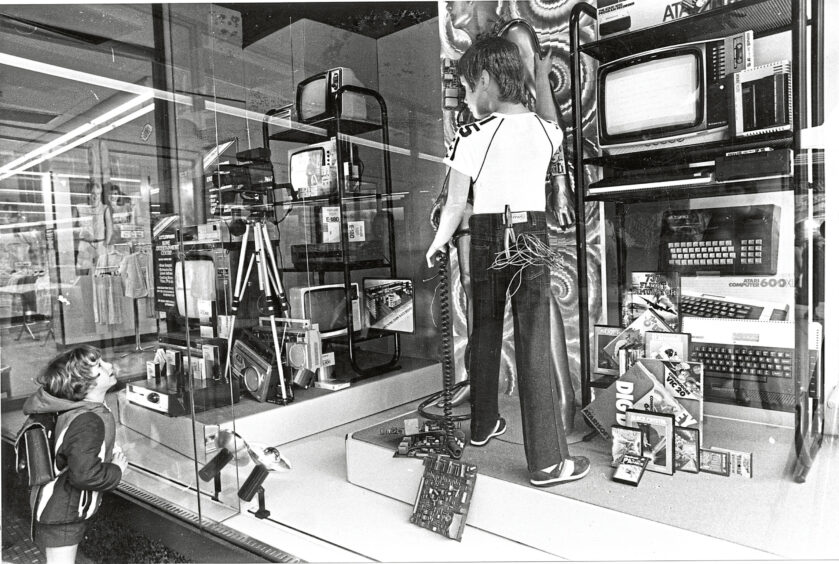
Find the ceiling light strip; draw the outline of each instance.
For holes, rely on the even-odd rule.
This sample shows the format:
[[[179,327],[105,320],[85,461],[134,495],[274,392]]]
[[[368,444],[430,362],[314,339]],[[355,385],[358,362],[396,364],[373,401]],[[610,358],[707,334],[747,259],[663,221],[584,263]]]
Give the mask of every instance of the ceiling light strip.
[[[49,142],[30,152],[12,161],[0,168],[0,175],[16,167],[21,164],[48,152],[57,147],[68,142],[74,138],[87,132],[95,127],[111,120],[128,110],[153,98],[150,91],[136,97],[121,105],[106,112],[92,120]]]
[[[152,103],[114,122],[72,142],[52,152],[28,162],[16,170],[5,173],[0,175],[0,181],[30,168],[35,165],[59,155],[86,142],[102,135],[143,115],[150,112],[154,109],[154,104]]]
[[[192,97],[185,95],[170,92],[85,72],[71,69],[0,52],[0,64],[14,66],[26,70],[96,85],[120,91],[132,93],[139,95],[150,94],[155,98],[190,106],[192,106]]]

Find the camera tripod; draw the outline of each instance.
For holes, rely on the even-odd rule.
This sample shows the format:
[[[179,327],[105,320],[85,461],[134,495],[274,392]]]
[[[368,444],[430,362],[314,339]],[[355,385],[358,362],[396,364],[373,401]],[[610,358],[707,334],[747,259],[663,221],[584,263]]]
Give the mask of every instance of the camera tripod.
[[[278,372],[278,385],[279,397],[275,400],[285,405],[293,400],[293,392],[290,381],[286,383],[281,360],[281,351],[276,322],[278,310],[283,314],[279,317],[288,317],[288,303],[282,286],[276,261],[264,219],[247,219],[242,241],[231,305],[232,314],[228,337],[225,373],[227,377],[231,368],[231,357],[236,315],[247,282],[251,275],[254,264],[256,264],[259,291],[265,298],[269,314],[276,364]],[[254,250],[249,259],[247,270],[243,271],[249,241],[252,235],[254,246]]]

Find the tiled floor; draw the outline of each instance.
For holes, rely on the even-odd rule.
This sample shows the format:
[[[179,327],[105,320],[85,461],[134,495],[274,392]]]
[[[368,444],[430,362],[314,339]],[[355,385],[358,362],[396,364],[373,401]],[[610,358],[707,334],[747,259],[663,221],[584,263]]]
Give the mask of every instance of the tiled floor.
[[[30,526],[27,515],[21,512],[4,508],[2,520],[2,563],[7,564],[45,564],[47,559],[30,538]],[[93,562],[79,551],[76,560],[76,564],[93,564]]]

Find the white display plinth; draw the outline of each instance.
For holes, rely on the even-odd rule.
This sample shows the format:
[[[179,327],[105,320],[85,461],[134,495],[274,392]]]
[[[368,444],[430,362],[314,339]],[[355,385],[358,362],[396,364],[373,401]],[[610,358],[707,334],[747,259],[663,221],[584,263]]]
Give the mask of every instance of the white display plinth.
[[[504,401],[501,409],[508,421],[508,432],[483,448],[467,446],[461,461],[477,464],[479,474],[466,524],[570,560],[624,560],[703,559],[716,560],[764,559],[793,554],[806,543],[804,538],[781,540],[771,530],[786,529],[806,507],[808,494],[800,488],[789,493],[803,493],[800,503],[790,504],[787,511],[760,519],[732,519],[732,515],[752,515],[748,507],[765,506],[775,491],[797,486],[779,476],[783,467],[776,458],[784,453],[768,454],[760,444],[771,445],[771,437],[784,430],[755,426],[754,453],[765,466],[757,468],[755,479],[678,472],[673,476],[647,472],[638,488],[612,482],[609,449],[605,440],[598,438],[571,446],[572,454],[586,455],[592,462],[591,472],[584,480],[543,489],[529,485],[518,419],[513,409],[505,409]],[[413,506],[424,469],[421,458],[393,457],[400,436],[387,433],[390,428],[401,427],[405,419],[417,417],[414,411],[348,435],[346,439],[347,475],[351,483]],[[708,444],[727,444],[729,423],[719,419],[706,424]],[[777,441],[772,448],[788,449]]]
[[[401,370],[355,382],[348,388],[337,391],[314,389],[298,390],[292,403],[284,406],[256,402],[243,391],[240,402],[231,407],[219,408],[196,414],[194,426],[190,416],[171,417],[128,402],[123,391],[119,393],[119,419],[121,424],[159,443],[191,458],[195,455],[199,463],[205,463],[208,457],[204,449],[205,440],[216,432],[218,426],[231,428],[235,419],[235,431],[246,440],[277,446],[335,427],[432,394],[440,389],[440,365],[403,358]]]

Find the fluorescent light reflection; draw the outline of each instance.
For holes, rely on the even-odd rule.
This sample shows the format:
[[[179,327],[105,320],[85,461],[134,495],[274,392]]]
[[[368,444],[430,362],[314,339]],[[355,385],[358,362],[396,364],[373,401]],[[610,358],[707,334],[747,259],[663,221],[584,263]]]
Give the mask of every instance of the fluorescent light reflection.
[[[26,70],[100,86],[107,88],[139,95],[149,95],[155,98],[169,101],[192,107],[192,100],[189,95],[177,94],[132,83],[71,69],[4,53],[0,53],[0,64],[14,66]]]
[[[18,169],[6,173],[0,174],[0,180],[7,178],[49,159],[53,158],[67,151],[115,129],[154,110],[154,104],[152,103],[134,112],[115,121],[110,124],[74,141],[65,145],[54,151],[28,162]]]
[[[3,174],[28,161],[46,153],[56,147],[68,142],[74,138],[87,132],[97,126],[107,122],[115,118],[126,111],[137,106],[148,100],[153,99],[151,93],[146,93],[132,99],[125,103],[104,113],[96,118],[47,143],[0,168],[0,179],[4,178]],[[31,168],[32,163],[24,168]]]
[[[219,113],[261,122],[265,119],[269,124],[287,129],[293,129],[318,135],[325,135],[326,131],[321,128],[297,122],[286,116],[271,116],[267,118],[262,114],[220,103],[205,100],[205,109]],[[350,135],[342,134],[340,138],[357,144],[408,156],[412,154],[410,150],[390,144],[386,145],[382,143]],[[441,157],[424,153],[417,153],[418,158],[441,164],[443,160]]]

